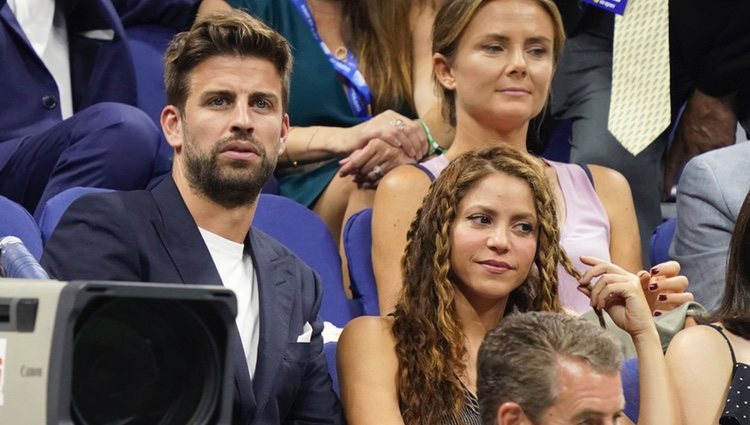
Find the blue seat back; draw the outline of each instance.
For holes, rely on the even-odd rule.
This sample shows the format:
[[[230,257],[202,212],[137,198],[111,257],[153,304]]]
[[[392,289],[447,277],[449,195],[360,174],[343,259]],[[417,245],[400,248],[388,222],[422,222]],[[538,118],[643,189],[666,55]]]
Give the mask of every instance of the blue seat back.
[[[676,218],[671,218],[666,220],[655,229],[650,240],[650,260],[652,266],[670,260],[669,253],[669,248],[675,232],[676,226]]]
[[[625,408],[625,415],[634,423],[638,423],[640,401],[639,382],[639,364],[637,358],[628,358],[623,363],[620,372],[624,395],[626,403]]]
[[[343,233],[345,254],[347,259],[352,293],[355,300],[359,301],[362,307],[362,313],[366,315],[380,315],[377,289],[372,262],[372,232],[371,228],[372,216],[372,209],[368,208],[352,215],[346,224]]]
[[[39,218],[39,227],[41,231],[42,242],[46,244],[55,228],[58,224],[64,213],[71,204],[82,195],[90,193],[98,193],[111,192],[112,189],[85,187],[74,187],[65,190],[47,200],[42,210],[42,214]]]
[[[324,286],[323,298],[320,315],[325,320],[341,328],[352,318],[359,314],[357,307],[348,301],[344,292],[341,272],[342,266],[337,246],[324,222],[312,211],[288,198],[271,194],[261,194],[253,223],[257,227],[282,243],[319,274]]]
[[[30,213],[20,205],[4,197],[0,196],[0,237],[9,236],[15,236],[19,238],[37,261],[41,258],[43,245],[39,228]]]

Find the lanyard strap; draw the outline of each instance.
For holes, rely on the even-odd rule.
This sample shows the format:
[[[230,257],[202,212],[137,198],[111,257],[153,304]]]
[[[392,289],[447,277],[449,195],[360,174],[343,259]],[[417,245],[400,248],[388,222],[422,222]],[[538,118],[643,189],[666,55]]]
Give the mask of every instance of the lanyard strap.
[[[335,71],[344,78],[347,97],[351,108],[355,115],[360,118],[367,119],[372,118],[369,111],[372,100],[370,89],[358,68],[358,63],[354,55],[348,50],[345,60],[338,59],[330,50],[326,45],[320,36],[314,21],[312,13],[308,5],[306,0],[292,0],[293,4],[301,15],[310,28],[313,36],[320,46]]]

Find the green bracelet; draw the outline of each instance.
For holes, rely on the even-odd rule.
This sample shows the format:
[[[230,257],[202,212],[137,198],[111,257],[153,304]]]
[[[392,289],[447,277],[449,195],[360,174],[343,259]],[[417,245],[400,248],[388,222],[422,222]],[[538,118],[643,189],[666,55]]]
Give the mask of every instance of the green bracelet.
[[[425,156],[430,156],[434,154],[443,154],[444,150],[435,140],[432,135],[427,125],[422,119],[415,120],[420,124],[426,136],[428,143],[428,149]]]

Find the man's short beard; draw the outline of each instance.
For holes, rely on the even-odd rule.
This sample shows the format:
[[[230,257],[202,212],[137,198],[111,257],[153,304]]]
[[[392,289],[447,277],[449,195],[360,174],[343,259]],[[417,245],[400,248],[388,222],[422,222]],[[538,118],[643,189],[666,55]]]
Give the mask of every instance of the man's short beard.
[[[262,144],[251,136],[246,137],[233,137],[220,140],[207,156],[200,153],[196,147],[196,143],[189,133],[185,133],[186,142],[184,148],[187,181],[192,189],[225,208],[230,209],[251,205],[256,199],[264,185],[273,172],[276,164],[276,157],[271,158],[265,150]],[[256,168],[244,161],[236,160],[231,161],[222,168],[219,163],[219,156],[224,146],[236,140],[248,140],[254,145],[260,159],[260,164]]]

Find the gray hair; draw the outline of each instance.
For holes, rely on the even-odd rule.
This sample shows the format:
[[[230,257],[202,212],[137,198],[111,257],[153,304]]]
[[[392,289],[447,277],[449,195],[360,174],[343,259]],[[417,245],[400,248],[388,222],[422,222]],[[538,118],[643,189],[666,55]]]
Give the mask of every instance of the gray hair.
[[[502,320],[501,324],[487,335],[479,350],[477,365],[478,371],[478,395],[483,423],[488,425],[496,423],[497,409],[506,402],[518,403],[532,422],[539,423],[545,411],[557,402],[559,388],[556,379],[555,365],[563,358],[583,360],[599,373],[618,373],[623,359],[622,351],[618,341],[605,330],[584,319],[564,314],[548,312],[531,312],[509,316]]]

